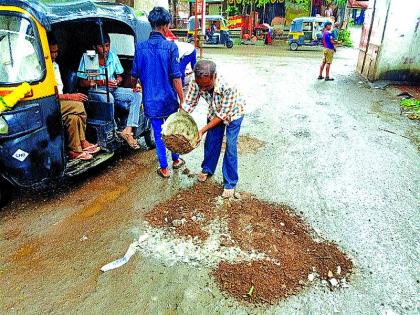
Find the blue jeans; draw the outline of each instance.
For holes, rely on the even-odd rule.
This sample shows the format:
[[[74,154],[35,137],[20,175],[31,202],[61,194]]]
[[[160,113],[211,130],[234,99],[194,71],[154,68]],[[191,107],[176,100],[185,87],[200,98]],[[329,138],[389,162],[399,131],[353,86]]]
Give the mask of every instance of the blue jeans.
[[[163,169],[168,167],[168,165],[166,155],[166,147],[163,141],[161,133],[162,133],[162,126],[164,122],[164,119],[150,119],[152,127],[154,134],[156,149],[156,153],[159,161],[160,167],[161,168]],[[177,161],[179,159],[179,155],[172,152],[171,154],[172,158],[173,161]]]
[[[223,160],[222,170],[224,182],[224,189],[231,189],[235,188],[238,181],[238,167],[237,144],[239,133],[243,117],[242,118],[233,121],[228,125],[221,123],[208,131],[206,137],[204,147],[204,160],[202,164],[202,172],[210,175],[214,174],[220,156],[223,139],[225,131],[226,129],[226,148]]]
[[[180,70],[181,74],[182,84],[184,85],[185,74],[186,68],[189,63],[191,63],[191,68],[194,69],[194,67],[197,61],[196,58],[196,51],[194,48],[194,50],[191,54],[187,55],[184,55],[182,59],[180,60],[179,65]]]
[[[110,89],[110,102],[114,104],[115,108],[123,109],[128,112],[127,124],[125,125],[128,127],[138,127],[139,117],[140,113],[141,99],[141,94],[133,92],[133,89],[119,87],[115,89]],[[95,101],[103,102],[107,101],[106,89],[101,86],[98,90],[94,89],[89,89],[89,98]],[[95,92],[99,91],[100,93]]]

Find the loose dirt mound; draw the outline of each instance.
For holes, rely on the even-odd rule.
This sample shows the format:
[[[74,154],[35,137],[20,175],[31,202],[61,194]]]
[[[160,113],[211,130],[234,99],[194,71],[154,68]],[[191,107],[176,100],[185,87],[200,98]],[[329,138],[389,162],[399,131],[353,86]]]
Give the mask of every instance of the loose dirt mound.
[[[256,250],[266,254],[272,261],[232,264],[220,263],[214,274],[221,288],[239,299],[245,299],[252,302],[274,302],[281,298],[297,292],[305,283],[318,277],[329,281],[331,286],[338,286],[340,280],[345,278],[351,271],[352,263],[334,244],[317,242],[310,237],[309,229],[300,218],[293,214],[292,209],[284,205],[276,205],[263,202],[256,199],[252,196],[247,196],[241,203],[235,202],[230,204],[229,228],[232,239],[244,250]],[[247,296],[248,290],[254,285],[254,291],[251,296]]]
[[[208,233],[201,228],[207,225],[215,218],[217,214],[214,210],[215,206],[215,197],[221,194],[221,188],[211,183],[202,183],[202,184],[194,186],[173,197],[170,199],[157,205],[149,212],[145,214],[145,218],[153,227],[175,227],[175,233],[181,236],[189,236],[193,238],[197,237],[202,240],[207,239]]]
[[[183,237],[190,237],[205,241],[209,235],[205,228],[215,219],[222,220],[228,224],[228,237],[226,242],[221,239],[219,248],[225,247],[229,248],[237,246],[245,252],[256,251],[263,254],[268,259],[263,259],[233,263],[221,261],[212,273],[222,291],[226,292],[238,299],[253,303],[273,303],[292,294],[296,293],[309,282],[319,279],[325,280],[331,288],[345,285],[346,277],[352,270],[352,262],[333,244],[314,240],[311,236],[311,231],[289,206],[273,204],[260,201],[250,194],[243,194],[241,200],[223,200],[218,197],[221,192],[220,188],[211,183],[204,183],[193,186],[167,201],[159,204],[146,215],[146,220],[154,227],[174,228],[175,233]]]

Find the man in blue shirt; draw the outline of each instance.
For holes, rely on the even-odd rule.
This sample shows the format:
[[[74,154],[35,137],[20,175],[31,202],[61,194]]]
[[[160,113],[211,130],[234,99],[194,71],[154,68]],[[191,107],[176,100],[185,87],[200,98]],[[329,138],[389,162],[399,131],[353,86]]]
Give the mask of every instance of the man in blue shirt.
[[[323,60],[320,69],[320,71],[318,79],[323,79],[325,78],[321,75],[323,74],[324,67],[326,68],[326,72],[325,81],[333,81],[334,79],[329,76],[330,69],[331,63],[332,63],[334,54],[336,50],[335,48],[335,44],[334,40],[330,31],[332,26],[332,22],[329,21],[324,24],[323,43]]]
[[[170,177],[166,155],[166,148],[161,135],[162,129],[162,125],[168,116],[178,111],[178,109],[184,101],[181,78],[181,73],[179,69],[178,54],[178,49],[175,43],[168,41],[165,36],[169,30],[169,25],[171,21],[171,15],[167,10],[161,7],[155,7],[149,14],[148,19],[153,29],[148,40],[137,44],[134,59],[132,71],[132,77],[140,80],[142,86],[144,111],[146,115],[151,121],[156,143],[156,151],[160,166],[157,171],[161,177],[166,178]],[[173,168],[177,169],[186,163],[176,154],[172,152]]]
[[[107,102],[106,88],[105,61],[108,73],[108,85],[110,93],[110,100],[115,106],[128,112],[127,124],[123,131],[118,135],[124,139],[131,148],[136,149],[141,148],[133,136],[133,128],[138,127],[139,115],[140,115],[141,97],[140,93],[136,93],[130,88],[119,87],[123,80],[122,75],[124,70],[116,53],[110,50],[110,38],[108,34],[104,34],[104,39],[105,43],[102,46],[100,38],[94,47],[98,55],[99,61],[99,74],[96,76],[88,76],[83,58],[81,59],[77,75],[80,79],[80,84],[82,87],[89,88],[89,98],[96,101]]]

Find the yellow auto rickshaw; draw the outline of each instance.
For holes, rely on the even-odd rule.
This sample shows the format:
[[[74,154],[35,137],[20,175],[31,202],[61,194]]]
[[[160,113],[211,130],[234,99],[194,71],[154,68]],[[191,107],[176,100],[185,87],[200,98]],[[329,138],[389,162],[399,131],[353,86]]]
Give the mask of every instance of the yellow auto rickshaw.
[[[53,32],[60,41],[61,45],[63,81],[68,92],[77,92],[76,74],[78,63],[82,54],[92,47],[87,39],[94,33],[102,35],[106,32],[113,36],[118,53],[126,73],[130,73],[133,60],[135,42],[148,38],[151,29],[148,23],[137,18],[131,8],[123,5],[102,2],[86,1],[46,5],[36,0],[27,1],[19,0],[2,0],[0,4],[0,96],[5,97],[15,92],[18,87],[25,82],[29,84],[28,91],[14,107],[0,113],[0,202],[6,196],[10,186],[31,187],[67,176],[75,176],[109,159],[121,145],[116,133],[114,106],[110,103],[86,102],[85,107],[88,115],[87,128],[88,140],[99,144],[104,150],[90,162],[76,163],[67,161],[64,143],[62,119],[57,96],[57,85],[54,74],[46,32]],[[144,136],[149,147],[154,146],[149,122],[141,112],[137,137]]]

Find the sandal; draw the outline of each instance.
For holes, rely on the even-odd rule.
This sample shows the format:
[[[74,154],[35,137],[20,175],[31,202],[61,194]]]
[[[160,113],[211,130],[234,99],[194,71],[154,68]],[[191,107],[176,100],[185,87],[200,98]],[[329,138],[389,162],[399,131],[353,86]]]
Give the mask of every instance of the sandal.
[[[334,78],[327,77],[326,76],[325,81],[334,81]]]
[[[117,133],[119,137],[126,141],[129,146],[133,149],[135,150],[140,149],[140,145],[138,143],[134,138],[132,133],[118,132],[120,133]]]
[[[98,153],[101,149],[98,145],[92,145],[90,146],[89,146],[85,148],[83,148],[83,151],[88,153],[90,154],[94,154]]]
[[[324,77],[320,75],[319,77],[318,75],[318,80],[320,80],[324,79]]]
[[[181,158],[178,159],[178,160],[173,163],[173,169],[179,169],[187,163]],[[175,165],[175,162],[178,162],[179,160],[179,163]]]
[[[157,169],[157,174],[163,178],[166,179],[170,177],[169,173],[168,175],[166,175],[162,173],[162,169],[160,168]]]
[[[229,199],[233,198],[237,199],[241,199],[241,198],[240,194],[235,191],[235,189],[224,189],[222,195],[223,198]]]
[[[207,179],[209,175],[209,174],[201,172],[197,177],[198,181],[201,182],[205,182]]]
[[[86,152],[79,153],[79,154],[76,152],[69,152],[69,160],[77,160],[86,161],[94,159],[92,158],[94,157],[90,154]]]

